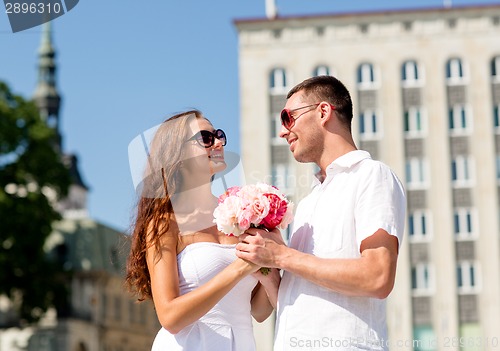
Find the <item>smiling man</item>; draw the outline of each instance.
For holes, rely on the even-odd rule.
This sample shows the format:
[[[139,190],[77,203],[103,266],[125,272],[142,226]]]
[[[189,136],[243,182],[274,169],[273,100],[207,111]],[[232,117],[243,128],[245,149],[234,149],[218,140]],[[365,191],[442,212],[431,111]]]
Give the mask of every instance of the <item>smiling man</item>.
[[[285,246],[278,231],[268,232],[254,228],[248,230],[237,247],[237,255],[261,266],[281,268],[284,272],[279,290],[275,345],[274,351],[295,350],[387,350],[386,298],[393,289],[398,253],[403,234],[406,208],[405,194],[402,184],[388,166],[371,158],[368,152],[357,149],[351,134],[352,104],[349,92],[341,82],[332,76],[319,76],[308,79],[296,86],[288,93],[286,105],[281,114],[282,127],[280,137],[285,138],[295,159],[300,162],[314,162],[320,169],[313,184],[311,193],[298,204],[289,246]]]

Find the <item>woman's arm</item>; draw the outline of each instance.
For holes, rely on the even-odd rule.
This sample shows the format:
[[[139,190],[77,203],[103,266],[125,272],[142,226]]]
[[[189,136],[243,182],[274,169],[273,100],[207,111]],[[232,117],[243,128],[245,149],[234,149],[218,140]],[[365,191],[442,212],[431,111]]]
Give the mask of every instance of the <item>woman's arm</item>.
[[[277,305],[277,300],[278,290],[281,279],[281,277],[278,269],[272,269],[267,276],[264,275],[258,271],[253,274],[259,281],[252,294],[251,307],[251,311],[252,315],[257,322],[262,322],[268,318]]]
[[[207,283],[184,295],[180,296],[177,266],[177,255],[176,251],[177,235],[166,234],[162,240],[162,246],[159,258],[154,247],[149,248],[147,254],[147,262],[150,275],[153,300],[160,324],[167,330],[173,334],[177,333],[185,327],[196,321],[204,315],[244,277],[256,271],[260,267],[238,258],[219,273]]]

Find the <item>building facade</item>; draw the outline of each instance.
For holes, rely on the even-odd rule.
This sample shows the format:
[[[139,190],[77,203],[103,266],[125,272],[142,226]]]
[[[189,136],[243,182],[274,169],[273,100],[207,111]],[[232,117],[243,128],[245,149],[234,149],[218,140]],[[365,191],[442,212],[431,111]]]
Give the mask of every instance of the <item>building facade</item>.
[[[263,19],[241,19],[235,21],[239,37],[239,58],[242,160],[247,182],[265,181],[275,184],[297,202],[309,192],[315,165],[296,163],[289,151],[287,143],[279,138],[280,122],[279,113],[285,104],[288,90],[306,78],[317,75],[333,75],[339,78],[351,92],[354,107],[353,132],[357,146],[391,166],[405,185],[408,200],[405,236],[401,248],[395,287],[388,300],[388,321],[391,350],[487,350],[500,348],[500,232],[499,224],[500,132],[500,5],[490,5],[291,17],[275,16]],[[263,341],[260,351],[272,350],[272,322],[257,330]]]

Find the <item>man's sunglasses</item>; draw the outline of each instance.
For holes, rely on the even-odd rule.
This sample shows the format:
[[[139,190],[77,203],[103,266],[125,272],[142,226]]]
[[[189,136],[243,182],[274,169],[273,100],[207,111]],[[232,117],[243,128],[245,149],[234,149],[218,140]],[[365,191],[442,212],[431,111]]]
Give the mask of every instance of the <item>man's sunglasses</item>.
[[[311,106],[312,107],[316,108],[321,103],[317,103],[315,104],[309,105],[290,110],[288,109],[283,109],[281,112],[280,116],[282,125],[288,130],[290,131],[293,127],[295,123],[296,118],[297,119],[304,114],[312,110]],[[306,108],[311,108],[310,110],[303,112],[295,117],[291,116],[293,112]],[[331,108],[334,109],[336,108],[334,106],[330,104]]]
[[[200,146],[202,146],[206,148],[213,146],[215,142],[215,138],[216,138],[221,141],[223,147],[227,144],[227,140],[226,135],[224,131],[220,129],[218,129],[213,132],[206,130],[201,130],[186,141],[196,140]]]

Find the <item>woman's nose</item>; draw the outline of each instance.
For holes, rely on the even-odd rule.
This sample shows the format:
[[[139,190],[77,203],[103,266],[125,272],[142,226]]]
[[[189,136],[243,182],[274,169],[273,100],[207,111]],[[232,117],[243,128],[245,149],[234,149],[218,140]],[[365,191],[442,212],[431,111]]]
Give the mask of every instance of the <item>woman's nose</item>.
[[[214,148],[221,148],[223,147],[223,143],[220,139],[216,138],[214,138]]]

